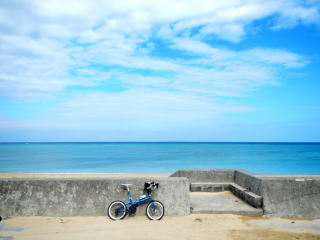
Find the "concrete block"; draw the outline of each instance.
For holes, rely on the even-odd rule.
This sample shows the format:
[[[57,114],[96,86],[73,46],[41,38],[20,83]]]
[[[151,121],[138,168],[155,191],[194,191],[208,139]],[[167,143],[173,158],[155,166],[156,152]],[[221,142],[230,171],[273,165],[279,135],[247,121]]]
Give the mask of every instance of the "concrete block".
[[[190,214],[189,180],[185,178],[161,178],[157,179],[139,178],[122,178],[77,179],[74,178],[70,179],[0,179],[0,212],[1,216],[78,216],[99,216],[106,215],[106,208],[112,201],[117,200],[127,201],[127,193],[120,184],[127,183],[133,184],[131,191],[135,201],[143,194],[144,182],[152,180],[159,183],[159,189],[154,192],[154,199],[160,200],[165,205],[165,214],[171,216],[180,216]],[[145,215],[145,209],[146,205],[137,208],[137,215]]]
[[[245,202],[252,206],[256,208],[261,208],[262,206],[262,197],[255,194],[247,189],[240,186],[234,183],[233,183],[231,184],[230,185],[230,191],[235,195],[241,199]]]
[[[263,207],[267,215],[275,217],[286,217],[309,218],[320,218],[320,179],[304,178],[294,178],[290,177],[292,178],[276,179],[267,178],[263,179],[262,195],[263,199]]]
[[[232,183],[191,183],[190,186],[190,191],[193,192],[216,192],[229,191],[230,185]]]

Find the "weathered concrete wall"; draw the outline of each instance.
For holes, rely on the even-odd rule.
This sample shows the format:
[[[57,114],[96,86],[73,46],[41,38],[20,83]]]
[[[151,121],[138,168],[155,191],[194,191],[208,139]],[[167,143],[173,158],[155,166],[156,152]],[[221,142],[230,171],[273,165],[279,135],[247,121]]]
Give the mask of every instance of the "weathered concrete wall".
[[[190,198],[189,194],[190,182],[197,183],[235,183],[256,194],[263,197],[263,209],[266,215],[281,217],[305,217],[320,218],[320,176],[270,176],[260,175],[241,170],[178,170],[169,178],[150,179],[146,178],[127,178],[67,179],[0,179],[0,216],[28,216],[32,215],[53,216],[97,216],[106,215],[105,209],[112,200],[126,200],[128,194],[121,187],[122,183],[133,183],[132,190],[133,198],[138,199],[143,193],[144,182],[152,180],[159,182],[160,186],[153,196],[165,205],[166,215],[175,216],[186,215],[190,213]],[[145,215],[145,205],[138,208],[137,215]]]
[[[134,200],[139,198],[143,193],[144,182],[152,180],[140,178],[106,179],[98,178],[100,179],[0,179],[0,216],[34,216],[38,215],[45,216],[97,216],[106,215],[106,207],[111,202],[115,200],[121,200],[125,201],[127,198],[127,193],[120,185],[124,183],[128,183],[133,184],[131,190]],[[165,207],[165,215],[174,216],[186,215],[190,213],[189,181],[185,178],[158,178],[160,179],[151,179],[159,183],[159,189],[154,192],[154,198],[161,201]],[[145,215],[145,209],[146,205],[141,205],[137,210],[137,215]]]
[[[270,216],[283,217],[301,217],[320,218],[320,179],[304,178],[295,177],[285,178],[262,178],[262,187],[263,207],[265,214]]]
[[[173,177],[185,177],[187,178],[192,182],[234,182],[234,174],[235,170],[221,170],[212,169],[208,170],[178,170],[170,176]]]

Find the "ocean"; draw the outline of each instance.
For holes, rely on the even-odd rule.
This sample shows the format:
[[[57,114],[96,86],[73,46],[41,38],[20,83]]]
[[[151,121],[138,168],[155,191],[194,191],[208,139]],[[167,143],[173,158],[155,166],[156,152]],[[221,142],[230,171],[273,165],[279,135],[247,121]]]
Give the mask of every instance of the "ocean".
[[[167,143],[162,142],[158,143],[0,143],[0,172],[69,173],[99,173],[103,172],[112,173],[172,173],[178,169],[242,169],[262,174],[320,174],[320,143],[199,143],[173,142]]]

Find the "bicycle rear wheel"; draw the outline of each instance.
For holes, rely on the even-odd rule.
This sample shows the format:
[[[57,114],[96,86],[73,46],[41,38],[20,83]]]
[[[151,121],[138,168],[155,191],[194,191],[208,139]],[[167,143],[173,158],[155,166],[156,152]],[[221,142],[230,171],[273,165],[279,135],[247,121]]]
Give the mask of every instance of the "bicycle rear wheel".
[[[124,202],[118,200],[111,203],[108,208],[107,213],[110,219],[115,220],[120,220],[124,218],[126,216],[127,212],[127,208]]]
[[[146,212],[147,217],[151,220],[159,220],[163,217],[164,213],[164,207],[162,203],[159,201],[155,200],[151,202],[147,205]]]

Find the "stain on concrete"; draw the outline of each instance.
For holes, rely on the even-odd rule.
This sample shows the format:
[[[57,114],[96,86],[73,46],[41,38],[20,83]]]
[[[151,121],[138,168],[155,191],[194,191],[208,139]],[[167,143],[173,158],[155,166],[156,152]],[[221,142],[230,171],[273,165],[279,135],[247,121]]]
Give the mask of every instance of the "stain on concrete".
[[[20,232],[24,230],[24,228],[20,227],[12,226],[8,226],[4,224],[0,224],[0,232],[4,232],[11,231]]]
[[[240,230],[231,230],[229,233],[231,239],[238,240],[318,240],[320,239],[320,235],[319,234],[311,233],[302,233],[304,232],[299,233],[293,232],[279,231],[267,229],[263,229],[259,228],[260,229]]]
[[[252,225],[264,228],[272,229],[277,230],[299,231],[308,232],[312,232],[320,234],[320,219],[308,220],[299,220],[293,221],[289,219],[275,219],[269,220],[261,219],[257,219],[255,220],[249,220],[248,223]]]
[[[0,236],[0,240],[14,240],[14,238],[10,236]]]

